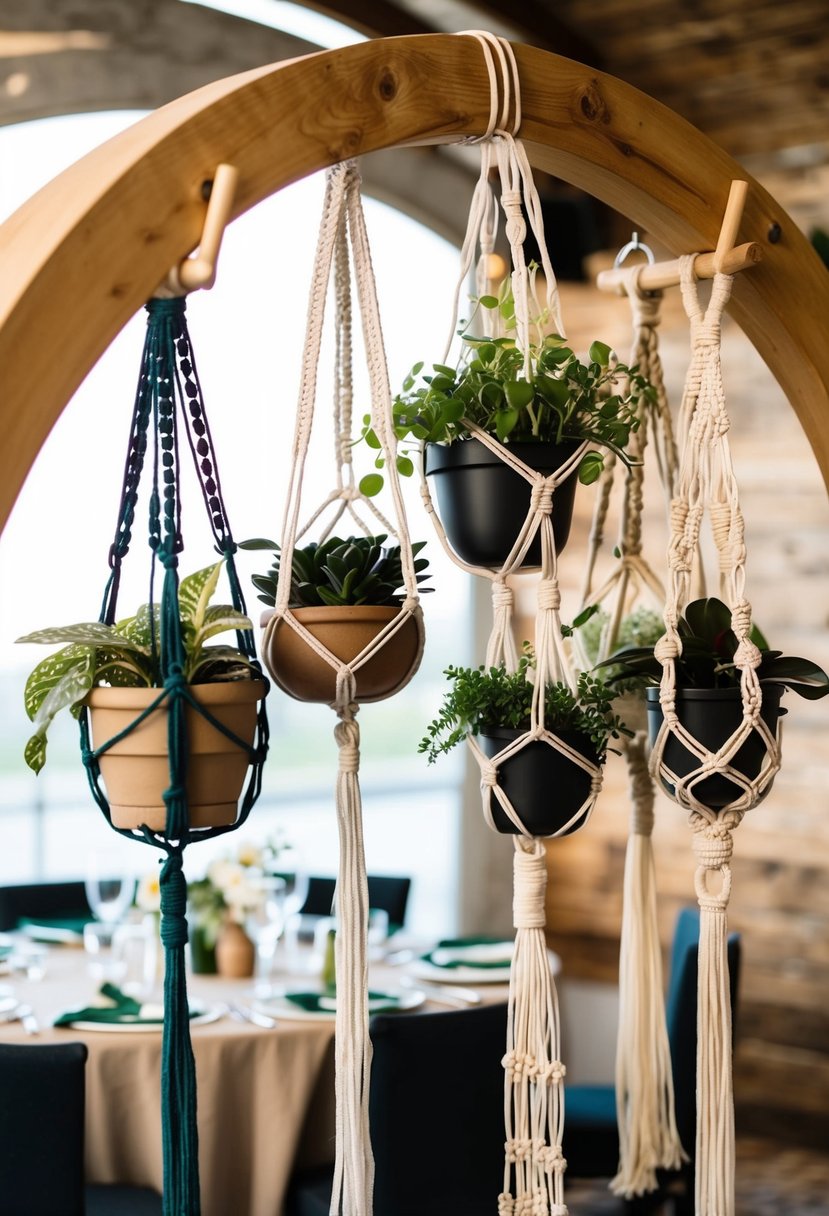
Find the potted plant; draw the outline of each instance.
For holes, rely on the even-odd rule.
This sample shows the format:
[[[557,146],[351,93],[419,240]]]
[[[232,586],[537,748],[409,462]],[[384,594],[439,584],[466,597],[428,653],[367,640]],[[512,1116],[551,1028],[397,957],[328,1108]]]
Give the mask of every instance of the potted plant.
[[[675,702],[678,719],[688,732],[712,753],[716,753],[737,730],[744,716],[739,671],[734,662],[738,641],[732,629],[730,609],[716,597],[689,602],[677,625],[682,650],[675,660],[676,682]],[[756,625],[750,634],[762,657],[757,672],[762,692],[761,718],[774,735],[780,718],[786,711],[779,703],[786,688],[807,699],[817,699],[829,694],[829,676],[814,662],[772,650]],[[646,697],[650,743],[655,741],[663,720],[659,686],[664,671],[652,645],[624,647],[597,666],[605,671],[608,683],[618,688],[636,689]],[[724,775],[713,774],[694,785],[694,796],[709,809],[720,810],[742,795],[742,788]],[[761,736],[753,731],[729,763],[750,780],[760,774],[766,750]],[[664,765],[681,778],[696,770],[700,761],[672,733],[665,742]],[[663,778],[662,784],[672,796],[675,787]]]
[[[431,722],[418,750],[426,754],[430,763],[462,742],[469,733],[477,737],[483,754],[492,759],[530,728],[534,656],[527,646],[515,672],[507,672],[504,667],[447,668],[445,673],[452,683],[437,717]],[[499,785],[531,834],[543,836],[561,832],[591,793],[591,773],[541,739],[530,741],[499,765]],[[630,733],[611,707],[612,693],[601,678],[591,673],[580,673],[575,694],[561,680],[545,686],[545,727],[593,765],[604,764],[609,740]],[[516,834],[517,830],[490,792],[490,812],[498,831]],[[585,819],[590,807],[565,832],[575,831]]]
[[[403,574],[400,545],[385,546],[386,534],[374,536],[331,537],[293,549],[288,607],[302,627],[343,663],[352,663],[398,615],[403,601]],[[267,539],[244,541],[240,548],[272,551],[275,557],[268,572],[251,576],[261,601],[269,607],[260,620],[265,629],[262,645],[263,660],[276,683],[297,700],[332,703],[336,693],[336,670],[308,644],[304,636],[274,612],[281,569],[281,546]],[[418,621],[410,615],[387,643],[356,671],[358,701],[382,700],[403,685],[418,669],[421,647]],[[412,545],[417,585],[427,579],[428,559],[417,557],[425,542]]]
[[[478,308],[495,312],[505,333],[498,337],[478,337],[461,327],[462,351],[457,368],[434,363],[425,375],[423,362],[416,363],[393,403],[394,430],[401,443],[424,443],[424,472],[433,482],[440,517],[452,547],[465,562],[495,569],[505,562],[526,519],[530,505],[531,484],[470,432],[470,423],[481,428],[531,468],[547,476],[559,468],[586,442],[590,445],[578,464],[578,480],[587,485],[600,476],[604,457],[596,447],[612,451],[622,459],[631,432],[638,429],[640,402],[654,392],[637,370],[617,362],[609,346],[597,341],[591,345],[587,362],[582,362],[559,335],[545,333],[546,313],[534,319],[535,338],[529,344],[529,371],[515,337],[514,303],[508,281],[499,298],[484,295],[475,302]],[[556,549],[561,552],[569,534],[577,479],[575,471],[554,491],[552,519]],[[363,477],[360,489],[368,495],[378,493],[384,481],[380,471]],[[541,559],[540,536],[536,535],[522,565],[539,566]],[[399,473],[409,476],[415,467],[405,448],[396,460]],[[381,446],[366,417],[364,439],[376,451]],[[383,453],[376,458],[377,469],[383,469]]]
[[[660,613],[645,607],[639,607],[624,615],[618,625],[613,651],[624,648],[653,646],[664,633],[664,622]],[[614,706],[629,728],[638,731],[647,729],[647,717],[643,689],[640,681],[613,680],[616,671],[612,664],[602,671],[605,681],[612,684]],[[611,627],[611,615],[599,605],[593,605],[582,613],[573,621],[573,628],[578,629],[581,649],[588,663],[594,667],[598,661],[600,652],[608,645],[607,634]]]
[[[25,707],[36,729],[25,747],[25,761],[37,773],[46,761],[47,732],[56,714],[67,708],[78,718],[84,706],[89,706],[93,745],[96,750],[125,731],[125,735],[100,755],[99,764],[108,795],[113,825],[120,828],[148,827],[155,832],[164,830],[167,813],[162,794],[169,785],[166,702],[159,691],[163,686],[160,658],[160,613],[158,605],[143,604],[135,615],[111,625],[95,622],[43,629],[21,637],[17,641],[65,645],[33,668],[25,687]],[[266,694],[267,684],[257,666],[236,647],[206,644],[208,640],[227,630],[252,629],[252,621],[230,605],[210,605],[224,562],[219,562],[182,579],[178,593],[185,655],[183,676],[194,699],[245,747],[240,746],[188,704],[187,711],[189,762],[187,793],[191,828],[234,823],[238,799],[250,761],[249,750],[256,733],[257,704]],[[158,706],[142,717],[157,700]]]

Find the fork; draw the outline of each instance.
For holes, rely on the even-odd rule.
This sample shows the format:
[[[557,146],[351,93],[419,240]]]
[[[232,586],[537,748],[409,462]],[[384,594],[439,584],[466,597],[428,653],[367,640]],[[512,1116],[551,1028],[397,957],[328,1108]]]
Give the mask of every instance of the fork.
[[[228,1005],[229,1015],[239,1021],[244,1021],[265,1029],[273,1029],[278,1025],[278,1021],[272,1017],[250,1008],[234,1005]]]

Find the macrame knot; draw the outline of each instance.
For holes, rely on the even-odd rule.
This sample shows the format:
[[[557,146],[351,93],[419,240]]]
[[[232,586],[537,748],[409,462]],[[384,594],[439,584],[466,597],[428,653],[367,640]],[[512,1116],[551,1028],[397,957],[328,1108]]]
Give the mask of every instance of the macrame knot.
[[[680,655],[680,649],[678,637],[673,634],[666,633],[654,644],[654,655],[663,666]]]
[[[545,1189],[535,1188],[532,1194],[532,1201],[531,1216],[547,1216],[548,1210],[548,1197]]]
[[[164,687],[171,699],[180,694],[187,685],[183,672],[180,666],[174,666],[168,675],[164,678]]]
[[[160,895],[161,913],[160,936],[166,950],[184,946],[188,939],[188,930],[186,917],[187,885],[183,872],[181,852],[175,851],[168,854],[160,872]]]
[[[497,766],[490,762],[481,765],[480,774],[481,784],[482,788],[487,788],[491,789],[496,787],[498,783],[498,771]]]
[[[498,610],[511,609],[514,602],[514,595],[512,590],[505,582],[497,581],[492,582],[492,601],[493,611],[497,612]]]
[[[553,1060],[547,1062],[541,1071],[540,1076],[547,1085],[553,1086],[562,1084],[566,1075],[566,1066],[559,1060]]]
[[[528,1158],[531,1152],[532,1146],[532,1142],[530,1138],[518,1138],[505,1141],[505,1153],[508,1159],[511,1164],[522,1162]]]
[[[736,667],[741,670],[749,669],[756,670],[760,665],[762,661],[762,655],[756,644],[749,639],[744,637],[738,644],[734,654],[734,662]]]
[[[691,325],[693,336],[693,347],[719,347],[721,339],[721,326],[719,318],[713,320],[709,319],[701,320]]]
[[[661,316],[661,304],[663,296],[662,291],[648,292],[637,291],[631,298],[632,321],[634,328],[648,327],[655,328],[660,324]]]
[[[520,1082],[525,1079],[533,1082],[538,1078],[540,1071],[536,1058],[531,1053],[522,1053],[513,1049],[506,1053],[501,1061],[510,1082]]]
[[[359,771],[360,756],[359,747],[360,737],[359,728],[356,722],[352,720],[342,720],[334,727],[334,735],[339,751],[339,767],[341,772],[348,773],[355,773]]]
[[[530,497],[531,510],[538,515],[551,516],[553,507],[553,492],[554,488],[546,479],[542,481],[537,481],[533,484]]]
[[[555,1144],[543,1147],[539,1152],[538,1157],[541,1165],[545,1172],[550,1173],[563,1174],[567,1167],[567,1162],[563,1155],[561,1145]]]
[[[719,870],[730,862],[733,851],[733,839],[730,829],[719,823],[715,823],[695,832],[692,841],[695,855],[699,865],[708,870]]]
[[[497,1216],[515,1216],[515,1205],[513,1197],[507,1193],[500,1193],[498,1197],[498,1209]]]
[[[515,850],[514,865],[513,924],[516,929],[544,928],[546,923],[545,900],[547,879],[546,856],[543,846],[530,854],[520,847]]]
[[[555,581],[548,579],[541,579],[538,585],[537,600],[539,610],[559,611],[561,603],[561,596],[559,586]]]

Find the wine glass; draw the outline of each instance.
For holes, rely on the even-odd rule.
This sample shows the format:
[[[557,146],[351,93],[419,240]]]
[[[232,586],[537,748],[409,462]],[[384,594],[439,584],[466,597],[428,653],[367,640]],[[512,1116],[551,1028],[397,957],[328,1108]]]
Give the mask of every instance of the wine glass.
[[[96,919],[104,925],[113,928],[121,920],[132,903],[136,887],[136,879],[125,870],[122,859],[115,853],[94,851],[88,855],[85,882],[85,891],[88,903]]]
[[[293,845],[281,846],[274,861],[272,872],[285,881],[284,920],[283,929],[290,954],[294,956],[296,952],[301,911],[307,899],[309,887],[309,877],[299,850]]]
[[[254,942],[256,949],[255,990],[258,996],[270,995],[270,981],[276,948],[285,926],[285,901],[287,884],[281,876],[272,874],[260,874],[248,880],[259,897],[256,906],[248,912],[245,922],[246,930]]]

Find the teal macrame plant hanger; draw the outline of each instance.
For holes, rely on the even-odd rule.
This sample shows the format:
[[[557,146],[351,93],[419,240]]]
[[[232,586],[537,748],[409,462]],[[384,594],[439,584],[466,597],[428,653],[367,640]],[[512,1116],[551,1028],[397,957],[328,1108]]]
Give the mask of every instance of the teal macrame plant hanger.
[[[267,751],[268,730],[263,698],[260,702],[253,745],[239,739],[198,702],[183,676],[185,652],[179,605],[178,559],[183,546],[179,489],[182,439],[190,449],[216,546],[225,563],[235,610],[245,615],[244,600],[234,562],[235,545],[225,509],[213,446],[185,317],[185,298],[151,299],[146,306],[149,316],[133,415],[116,532],[109,556],[110,570],[99,617],[104,624],[114,625],[122,562],[129,549],[143,470],[150,463],[149,544],[151,549],[150,606],[158,562],[164,568],[156,644],[162,679],[157,697],[124,732],[93,749],[86,707],[80,714],[82,756],[95,800],[112,828],[127,837],[162,849],[166,854],[160,875],[161,937],[165,953],[164,1014],[161,1070],[164,1216],[200,1216],[195,1066],[190,1037],[184,950],[188,938],[183,853],[188,843],[233,830],[245,822],[260,792],[262,769]],[[164,791],[166,822],[164,832],[116,827],[101,781],[99,758],[161,706],[167,709],[169,787]],[[249,755],[251,769],[235,821],[227,826],[191,827],[186,786],[188,762],[187,710],[195,711]],[[238,648],[260,675],[251,628],[236,633]]]

